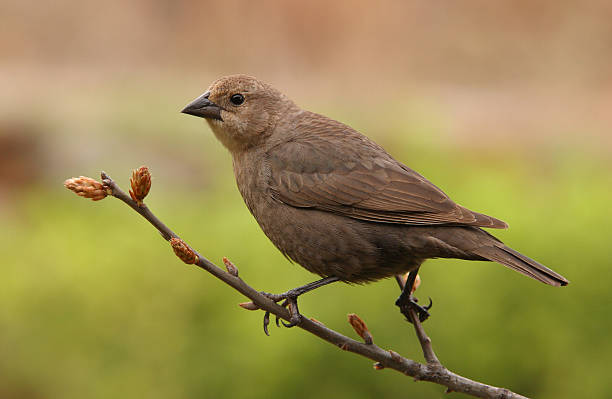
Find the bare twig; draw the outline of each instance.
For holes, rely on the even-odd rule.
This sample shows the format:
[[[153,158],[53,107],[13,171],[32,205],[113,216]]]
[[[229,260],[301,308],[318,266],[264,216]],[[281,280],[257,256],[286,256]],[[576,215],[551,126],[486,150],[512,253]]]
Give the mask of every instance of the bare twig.
[[[432,342],[425,332],[419,319],[414,309],[409,309],[409,313],[416,332],[417,336],[422,347],[423,353],[426,360],[428,364],[432,365],[436,365],[442,367],[442,365],[433,351]]]
[[[492,386],[471,380],[450,371],[442,366],[431,349],[431,341],[425,333],[415,314],[411,315],[428,364],[422,364],[401,356],[395,352],[382,349],[371,341],[364,332],[366,343],[356,341],[328,328],[316,320],[302,317],[296,326],[344,350],[352,352],[375,361],[375,369],[394,369],[417,380],[433,382],[447,387],[447,392],[455,391],[482,398],[507,399],[527,399],[506,389]],[[195,265],[207,271],[251,300],[253,302],[240,304],[243,308],[253,310],[257,308],[267,311],[289,322],[290,314],[288,310],[269,299],[244,282],[237,274],[237,268],[232,264],[226,271],[218,267],[189,246],[155,216],[141,200],[136,201],[118,187],[106,173],[102,172],[102,180],[106,192],[124,202],[150,222],[161,234],[165,240],[175,239],[173,248],[184,258],[195,261]],[[367,329],[362,320],[356,330],[361,333],[363,328]],[[77,193],[77,189],[66,186]]]

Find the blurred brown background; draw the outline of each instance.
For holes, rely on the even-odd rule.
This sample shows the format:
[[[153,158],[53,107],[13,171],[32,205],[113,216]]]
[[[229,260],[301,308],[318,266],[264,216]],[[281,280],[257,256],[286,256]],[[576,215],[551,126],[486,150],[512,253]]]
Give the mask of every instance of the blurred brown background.
[[[63,1],[37,4],[2,1],[0,19],[1,27],[3,113],[18,112],[44,100],[56,102],[73,91],[98,90],[114,85],[147,85],[153,88],[167,81],[193,88],[194,93],[205,88],[212,78],[231,73],[249,73],[270,81],[304,102],[331,101],[336,95],[352,106],[367,103],[370,109],[394,107],[393,100],[424,97],[445,109],[444,118],[450,119],[457,134],[515,136],[521,133],[527,139],[540,139],[560,130],[569,135],[586,130],[592,140],[606,139],[612,120],[611,106],[612,80],[612,4],[607,1],[519,1],[500,3],[476,1],[456,3],[420,1],[387,1],[376,4],[358,1],[324,2],[234,1],[212,2],[133,1],[128,3],[112,0],[103,3]]]
[[[158,236],[133,214],[109,199],[93,205],[71,195],[60,185],[66,177],[83,174],[96,177],[103,168],[125,187],[131,169],[147,163],[155,174],[149,203],[162,219],[214,261],[226,255],[239,265],[242,277],[259,289],[278,293],[311,280],[313,276],[286,262],[257,229],[234,186],[229,157],[202,121],[178,113],[185,104],[203,92],[214,78],[233,73],[248,73],[271,83],[304,107],[346,122],[379,142],[396,157],[432,180],[462,205],[507,220],[512,229],[498,234],[512,246],[554,268],[573,282],[567,289],[554,291],[492,265],[434,260],[423,269],[423,297],[432,296],[437,306],[427,328],[444,363],[458,373],[538,397],[609,396],[606,371],[612,351],[608,338],[612,308],[609,249],[612,191],[612,1],[435,2],[431,1],[117,1],[94,2],[67,0],[34,3],[0,0],[0,247],[0,397],[281,397],[310,397],[312,392],[340,398],[411,395],[440,398],[440,388],[412,383],[391,372],[372,373],[368,364],[293,330],[275,330],[271,339],[259,332],[261,314],[240,312],[234,304],[243,300],[196,271],[180,267]],[[301,310],[350,335],[344,315],[354,311],[365,319],[379,344],[420,360],[418,345],[392,305],[397,292],[392,280],[367,286],[329,288],[304,299]]]

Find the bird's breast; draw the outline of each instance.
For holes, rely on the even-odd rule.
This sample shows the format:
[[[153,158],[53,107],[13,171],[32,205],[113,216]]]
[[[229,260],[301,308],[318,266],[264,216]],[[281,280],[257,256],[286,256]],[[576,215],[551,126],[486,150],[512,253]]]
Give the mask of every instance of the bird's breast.
[[[247,207],[259,224],[265,223],[266,215],[271,212],[273,207],[275,206],[273,198],[269,195],[269,189],[267,179],[269,173],[267,165],[265,164],[263,155],[255,151],[236,154],[233,157],[233,167],[237,185],[240,192]]]

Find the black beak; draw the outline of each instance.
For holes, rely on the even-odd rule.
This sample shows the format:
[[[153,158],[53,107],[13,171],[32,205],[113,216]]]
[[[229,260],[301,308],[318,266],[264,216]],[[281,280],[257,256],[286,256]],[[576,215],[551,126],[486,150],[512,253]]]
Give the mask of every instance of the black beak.
[[[187,105],[181,112],[183,113],[192,115],[209,119],[214,119],[222,121],[221,112],[223,108],[210,101],[209,98],[210,92],[208,91]]]

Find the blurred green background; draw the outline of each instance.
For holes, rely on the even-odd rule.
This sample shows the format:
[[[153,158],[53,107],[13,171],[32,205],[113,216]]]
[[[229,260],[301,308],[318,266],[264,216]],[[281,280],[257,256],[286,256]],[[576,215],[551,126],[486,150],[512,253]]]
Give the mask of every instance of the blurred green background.
[[[242,277],[257,289],[278,293],[313,280],[314,276],[287,262],[265,237],[244,206],[234,183],[229,156],[202,121],[177,112],[220,75],[250,73],[275,85],[302,106],[350,124],[388,149],[395,157],[428,177],[460,204],[507,221],[511,229],[494,233],[509,245],[564,274],[572,283],[563,289],[546,286],[492,263],[432,259],[422,268],[420,298],[434,298],[433,317],[425,324],[441,362],[459,374],[539,398],[610,397],[611,319],[612,134],[612,7],[609,2],[473,1],[457,3],[421,1],[346,2],[130,1],[29,3],[1,0],[0,5],[0,340],[0,398],[217,397],[278,398],[444,397],[441,386],[415,382],[391,370],[375,371],[368,360],[341,351],[297,329],[272,329],[270,338],[261,331],[262,312],[247,312],[235,305],[245,299],[200,270],[183,265],[149,224],[113,198],[94,203],[76,197],[61,186],[65,178],[107,172],[126,189],[131,169],[146,163],[154,173],[153,187],[147,203],[162,220],[216,264],[225,255],[238,265]],[[404,322],[393,304],[399,292],[393,280],[362,286],[331,285],[301,298],[301,312],[353,337],[345,315],[354,311],[366,321],[377,344],[419,361],[423,356],[410,324]]]

